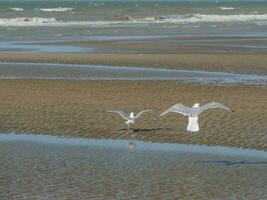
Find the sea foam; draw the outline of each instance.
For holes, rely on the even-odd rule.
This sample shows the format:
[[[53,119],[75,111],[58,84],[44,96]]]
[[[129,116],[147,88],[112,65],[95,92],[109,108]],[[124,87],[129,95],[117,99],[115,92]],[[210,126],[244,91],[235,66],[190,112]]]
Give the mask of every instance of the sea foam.
[[[225,15],[221,15],[199,14],[195,14],[191,15],[180,15],[162,16],[138,18],[139,19],[131,18],[130,17],[126,20],[94,21],[61,21],[57,20],[53,17],[49,18],[31,17],[9,18],[0,18],[0,26],[89,26],[93,27],[106,26],[130,26],[136,24],[156,24],[160,23],[165,24],[181,24],[204,23],[212,23],[235,22],[251,22],[255,24],[266,21],[267,19],[267,14],[247,14]]]
[[[179,24],[183,23],[187,23],[208,22],[242,22],[258,20],[259,21],[263,20],[267,20],[267,14],[242,14],[226,15],[206,14],[191,14],[189,15],[175,15],[159,16],[153,17],[155,16],[149,17],[145,17],[140,19],[136,19],[132,18],[129,20],[134,23],[142,22],[169,23]]]
[[[47,12],[61,12],[72,11],[73,9],[74,8],[63,7],[60,7],[56,8],[43,8],[39,9],[40,11]]]
[[[34,18],[28,17],[20,17],[18,18],[0,18],[0,26],[40,26],[44,24],[49,24],[57,22],[57,20],[56,19],[52,17],[53,18],[44,18],[32,17]]]
[[[235,8],[233,7],[220,7],[221,10],[235,10]]]
[[[195,14],[186,19],[180,21],[189,22],[189,23],[192,22],[241,22],[259,20],[267,20],[267,14],[244,14],[226,15],[218,15],[200,14]]]
[[[24,9],[22,8],[16,7],[18,8],[9,8],[9,10],[16,11],[24,11]]]

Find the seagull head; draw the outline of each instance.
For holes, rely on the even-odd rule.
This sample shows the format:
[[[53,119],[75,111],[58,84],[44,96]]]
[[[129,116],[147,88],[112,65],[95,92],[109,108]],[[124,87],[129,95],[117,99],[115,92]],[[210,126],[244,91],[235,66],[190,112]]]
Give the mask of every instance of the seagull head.
[[[131,118],[135,118],[134,112],[131,112],[129,117]]]
[[[195,103],[193,106],[193,108],[200,107],[200,104],[199,103]]]

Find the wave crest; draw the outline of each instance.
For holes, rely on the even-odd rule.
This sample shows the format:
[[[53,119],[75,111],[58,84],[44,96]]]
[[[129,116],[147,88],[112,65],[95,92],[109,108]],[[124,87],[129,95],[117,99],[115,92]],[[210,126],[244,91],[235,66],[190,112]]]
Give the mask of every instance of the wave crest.
[[[235,8],[233,7],[220,7],[221,10],[235,10]]]
[[[24,11],[24,9],[22,8],[17,7],[15,8],[9,8],[9,10],[14,11]]]
[[[9,18],[11,19],[4,18],[0,19],[0,26],[25,26],[30,25],[35,26],[40,25],[54,23],[58,21],[56,19],[52,17],[53,18],[41,18],[35,17],[31,18],[25,17],[20,17],[18,18]]]
[[[157,17],[153,19],[158,22],[175,23],[179,24],[184,23],[189,23],[208,22],[239,22],[254,21],[258,20],[259,21],[267,20],[267,14],[242,14],[226,15],[206,14],[193,14],[189,15],[176,15]],[[143,19],[145,20],[149,19],[147,18]]]
[[[176,16],[172,15],[170,16],[150,17],[146,17],[139,19],[135,19],[128,16],[126,18],[122,18],[118,20],[102,21],[57,21],[54,17],[50,18],[43,18],[35,17],[29,18],[25,17],[15,18],[0,18],[0,26],[94,26],[92,27],[99,26],[129,26],[135,24],[184,24],[203,23],[207,23],[240,22],[245,22],[249,21],[255,24],[259,22],[263,22],[267,20],[267,14],[251,14],[229,15],[220,15],[198,14],[192,15],[180,15]]]
[[[74,8],[63,7],[59,7],[57,8],[41,8],[38,10],[45,12],[61,12],[72,11],[73,9]]]

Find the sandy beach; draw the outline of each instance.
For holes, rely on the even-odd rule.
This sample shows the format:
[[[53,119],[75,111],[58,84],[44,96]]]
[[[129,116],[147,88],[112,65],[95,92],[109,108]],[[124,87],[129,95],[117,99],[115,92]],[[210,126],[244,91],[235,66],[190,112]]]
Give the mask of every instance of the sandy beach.
[[[205,200],[267,200],[267,12],[267,1],[259,0],[233,1],[193,0],[101,0],[19,1],[1,0],[0,5],[0,188],[0,199],[90,199],[103,200],[134,199],[154,200],[158,199]],[[187,106],[192,106],[196,103],[203,105],[210,102],[220,102],[232,110],[210,109],[200,114],[199,121],[200,131],[193,133],[187,131],[188,117],[175,113],[169,113],[161,117],[159,115],[174,104],[181,103]],[[146,109],[154,110],[141,115],[128,132],[124,119],[116,113],[110,111],[139,112]]]
[[[148,141],[196,144],[219,145],[226,146],[250,148],[261,150],[267,150],[266,127],[266,105],[267,93],[265,88],[260,86],[239,85],[227,86],[203,85],[173,81],[81,81],[59,80],[0,80],[1,104],[1,132],[31,133],[38,134],[66,135],[93,138],[129,138],[124,121],[116,114],[106,112],[110,110],[139,111],[145,109],[155,109],[154,113],[144,114],[133,127],[136,139]],[[159,113],[176,103],[181,102],[189,106],[197,102],[204,104],[212,101],[222,102],[235,112],[227,112],[219,110],[214,110],[203,113],[200,118],[201,132],[192,135],[186,131],[187,118],[181,115],[170,114],[154,121]]]

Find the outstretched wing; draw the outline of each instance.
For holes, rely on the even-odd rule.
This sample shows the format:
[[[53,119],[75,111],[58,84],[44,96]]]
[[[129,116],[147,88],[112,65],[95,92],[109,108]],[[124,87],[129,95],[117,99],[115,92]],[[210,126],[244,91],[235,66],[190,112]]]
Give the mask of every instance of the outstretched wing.
[[[123,119],[128,120],[129,118],[129,116],[125,113],[122,111],[107,111],[109,112],[113,112],[119,114]]]
[[[150,109],[151,110],[145,110],[140,112],[136,114],[136,119],[140,117],[143,113],[148,112],[154,111]]]
[[[223,109],[229,111],[231,111],[231,109],[227,107],[220,103],[216,102],[213,102],[209,103],[198,108],[198,114],[199,114],[204,111],[210,109],[216,109],[214,108]]]
[[[170,112],[172,112],[179,113],[183,115],[187,115],[187,116],[192,114],[192,108],[186,106],[180,103],[175,105],[174,105],[161,114],[159,115],[162,116]]]

